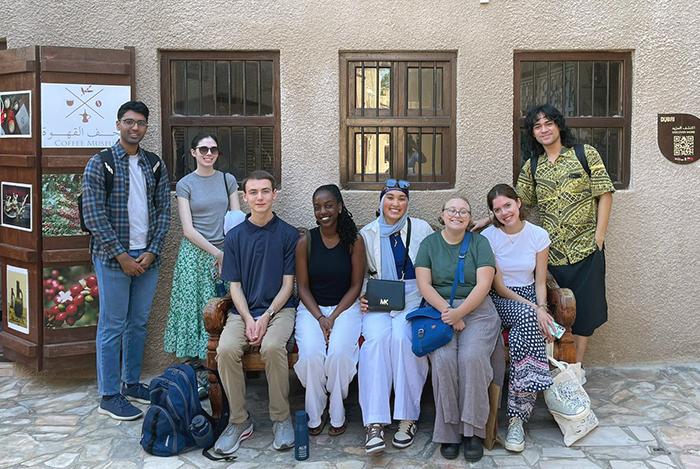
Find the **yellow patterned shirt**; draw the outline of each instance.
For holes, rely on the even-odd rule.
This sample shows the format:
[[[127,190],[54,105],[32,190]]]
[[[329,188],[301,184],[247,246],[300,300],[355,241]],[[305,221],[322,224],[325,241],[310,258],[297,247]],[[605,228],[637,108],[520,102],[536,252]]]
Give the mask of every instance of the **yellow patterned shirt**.
[[[579,162],[573,148],[563,147],[557,159],[553,165],[545,153],[539,156],[536,170],[537,184],[534,186],[529,161],[524,164],[517,182],[516,190],[525,206],[539,206],[542,227],[548,232],[551,240],[548,265],[557,266],[572,264],[581,261],[596,250],[595,234],[597,218],[598,198],[602,194],[616,191],[597,150],[591,146],[585,145],[585,152],[591,173],[590,178]]]

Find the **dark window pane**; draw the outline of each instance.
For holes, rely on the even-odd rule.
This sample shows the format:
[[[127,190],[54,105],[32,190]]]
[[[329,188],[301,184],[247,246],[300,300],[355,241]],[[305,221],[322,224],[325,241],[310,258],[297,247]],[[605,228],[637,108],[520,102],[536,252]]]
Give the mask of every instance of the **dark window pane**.
[[[442,173],[442,134],[436,132],[434,146],[433,143],[433,133],[431,128],[425,128],[422,133],[418,132],[411,132],[408,134],[407,157],[406,166],[408,175],[421,175],[421,180],[426,181],[432,179],[429,176]],[[433,163],[436,167],[433,173]]]
[[[594,62],[594,77],[593,100],[593,116],[607,116],[608,81],[607,76],[607,62]]]
[[[528,109],[534,106],[534,62],[522,62],[521,67],[521,78],[520,101],[520,115],[524,116],[527,112]]]
[[[186,115],[186,62],[184,61],[177,60],[171,62],[171,75],[172,97],[172,114],[179,115]]]
[[[261,169],[265,170],[272,174],[275,172],[274,157],[274,133],[272,127],[263,127],[259,130],[261,131],[260,139],[262,146],[261,150],[262,152],[262,162]]]
[[[623,107],[622,98],[623,95],[622,90],[622,62],[614,61],[608,63],[610,68],[609,75],[609,107],[608,116],[621,116]]]
[[[231,61],[231,87],[232,115],[237,116],[244,116],[244,96],[243,87],[244,81],[243,66],[243,62],[239,61]]]
[[[202,71],[201,87],[202,89],[202,115],[215,115],[215,102],[214,93],[215,85],[214,81],[215,77],[215,62],[211,61],[204,61],[201,63]]]
[[[245,64],[245,115],[250,116],[256,116],[260,115],[259,102],[259,88],[258,84],[259,76],[259,61],[247,61]]]
[[[608,172],[613,182],[621,181],[620,172],[620,164],[622,153],[622,129],[610,128],[612,129],[608,129],[608,136],[607,155],[605,161]]]
[[[261,115],[266,116],[273,116],[273,63],[270,61],[260,61],[261,71]]]
[[[563,62],[551,62],[550,65],[549,98],[548,103],[561,111],[563,108],[564,79],[563,72]]]
[[[216,102],[216,115],[225,116],[230,115],[230,92],[229,61],[218,61],[216,64],[216,94],[215,98]]]
[[[230,167],[230,172],[241,182],[244,178],[248,171],[246,167],[246,161],[245,157],[246,153],[244,129],[243,127],[233,127],[231,130],[231,159],[232,164]]]
[[[216,135],[218,140],[218,144],[220,151],[216,164],[216,169],[217,169],[223,172],[231,172],[230,165],[231,167],[230,131],[230,127],[218,127]]]
[[[593,145],[592,138],[592,129],[590,128],[578,128],[577,131],[578,131],[577,138],[577,143],[579,143]]]
[[[255,127],[244,128],[245,138],[245,162],[247,171],[259,167],[258,140],[259,128]]]
[[[578,91],[577,78],[578,62],[564,62],[565,74],[565,80],[564,91],[565,95],[564,108],[560,110],[565,117],[577,116],[577,99]]]
[[[521,128],[520,131],[521,135],[520,140],[520,145],[521,157],[520,159],[521,163],[520,167],[522,168],[526,161],[533,156],[528,143],[527,136],[527,131],[525,128]],[[538,156],[540,155],[535,155]]]
[[[578,77],[579,85],[579,116],[592,116],[592,97],[593,85],[592,80],[593,66],[593,62],[579,62],[579,73]]]
[[[201,72],[200,67],[201,63],[198,61],[187,61],[187,115],[201,115]]]
[[[548,62],[536,62],[535,67],[535,105],[548,104]]]
[[[173,171],[178,180],[196,169],[196,161],[190,152],[190,145],[192,140],[200,131],[200,127],[173,127],[172,132],[172,146],[175,156],[174,160],[175,162]]]
[[[606,162],[608,153],[607,144],[607,128],[593,128],[592,132],[590,145],[597,149],[603,160],[605,164]]]

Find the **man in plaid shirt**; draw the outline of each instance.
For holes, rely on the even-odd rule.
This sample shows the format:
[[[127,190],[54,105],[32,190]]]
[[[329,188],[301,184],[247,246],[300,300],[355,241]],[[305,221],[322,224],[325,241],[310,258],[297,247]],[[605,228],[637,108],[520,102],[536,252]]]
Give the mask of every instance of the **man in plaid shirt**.
[[[133,420],[144,414],[128,400],[148,404],[150,399],[148,387],[139,383],[148,318],[156,288],[161,261],[160,254],[170,223],[170,193],[167,172],[163,160],[144,150],[138,145],[147,132],[149,110],[143,102],[129,101],[118,109],[116,127],[120,133],[119,141],[110,149],[113,159],[113,166],[106,163],[103,151],[90,158],[83,175],[83,213],[86,227],[91,231],[90,251],[97,275],[100,303],[100,313],[96,337],[98,390],[102,398],[98,411],[119,420]],[[113,185],[109,195],[105,185],[105,170],[113,174]]]

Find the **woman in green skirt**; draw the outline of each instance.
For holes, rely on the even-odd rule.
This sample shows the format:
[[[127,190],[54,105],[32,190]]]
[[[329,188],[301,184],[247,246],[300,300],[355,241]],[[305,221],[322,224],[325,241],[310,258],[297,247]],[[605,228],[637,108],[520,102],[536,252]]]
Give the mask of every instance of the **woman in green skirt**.
[[[170,307],[164,339],[164,350],[169,353],[175,353],[178,358],[205,358],[208,335],[203,324],[203,310],[207,301],[215,296],[215,287],[223,264],[224,228],[224,219],[228,210],[241,210],[237,193],[238,185],[234,176],[215,170],[214,166],[220,152],[217,138],[213,135],[201,132],[192,140],[190,153],[196,159],[196,170],[183,178],[176,184],[176,194],[183,235],[174,272]]]

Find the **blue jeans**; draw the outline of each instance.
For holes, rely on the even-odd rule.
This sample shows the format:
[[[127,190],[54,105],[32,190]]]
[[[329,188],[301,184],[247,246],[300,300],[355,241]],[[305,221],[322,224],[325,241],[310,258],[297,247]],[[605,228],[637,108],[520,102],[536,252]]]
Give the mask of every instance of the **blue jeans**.
[[[143,353],[147,330],[147,324],[158,280],[159,268],[147,270],[139,276],[128,277],[121,269],[114,270],[105,265],[98,259],[93,257],[99,290],[100,313],[96,338],[98,391],[100,395],[113,395],[120,392],[120,382],[131,384],[139,382],[143,359]],[[129,255],[136,258],[146,250],[129,251]],[[121,354],[121,379],[119,369],[119,358]]]

